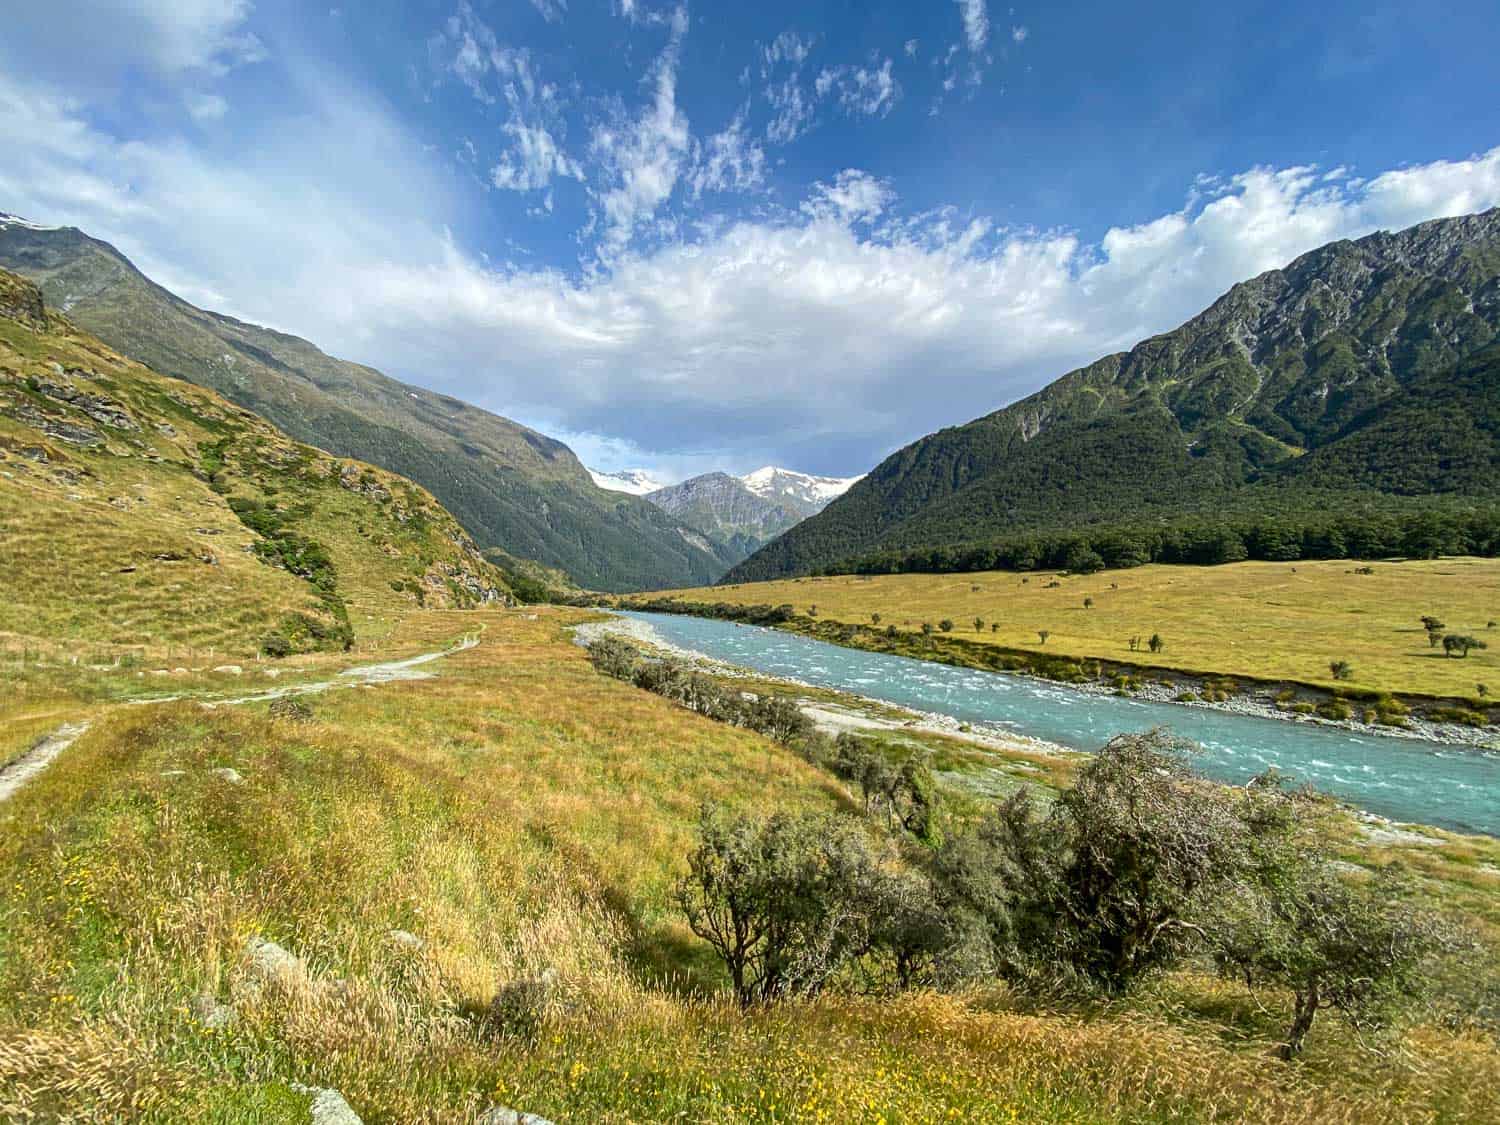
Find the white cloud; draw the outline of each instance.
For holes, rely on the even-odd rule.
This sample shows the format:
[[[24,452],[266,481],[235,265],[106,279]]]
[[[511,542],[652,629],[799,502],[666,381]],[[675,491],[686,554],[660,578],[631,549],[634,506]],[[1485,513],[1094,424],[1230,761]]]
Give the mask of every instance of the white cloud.
[[[858,67],[845,65],[824,69],[817,78],[814,88],[821,99],[836,93],[840,106],[850,115],[885,116],[901,97],[901,87],[892,74],[893,60],[888,56],[880,66]]]
[[[904,52],[908,58],[916,58],[919,47],[919,40],[914,38],[906,41],[904,45]]]
[[[676,83],[681,45],[688,24],[686,8],[677,8],[672,19],[669,43],[654,65],[650,76],[651,100],[636,119],[626,121],[619,112],[612,121],[595,125],[590,148],[601,164],[601,176],[611,185],[597,193],[605,224],[602,252],[607,255],[618,251],[629,243],[640,226],[655,217],[657,210],[670,199],[682,172],[691,141],[688,120],[676,103]]]
[[[190,92],[185,95],[184,101],[189,113],[196,120],[202,122],[220,120],[226,115],[228,108],[228,101],[222,96],[197,92]]]
[[[1014,42],[1018,44],[1025,42],[1029,36],[1029,31],[1027,27],[1023,25],[1013,26],[1011,30],[1011,37]]]
[[[757,188],[764,183],[766,159],[762,147],[749,137],[746,127],[746,110],[742,108],[725,130],[711,136],[705,144],[695,144],[695,158],[690,180],[694,197],[701,197],[704,192],[745,191]]]
[[[809,99],[804,99],[798,75],[793,75],[780,82],[768,85],[764,92],[765,98],[775,112],[766,132],[767,139],[775,144],[789,144],[797,139],[811,128],[815,115],[815,107]]]
[[[1500,148],[1470,158],[1331,180],[1315,168],[1265,168],[1185,186],[1187,206],[1086,243],[1073,233],[1001,227],[982,215],[902,212],[892,184],[852,169],[814,187],[801,207],[646,246],[621,241],[604,264],[577,277],[546,269],[489,266],[445,234],[441,224],[463,229],[464,204],[439,166],[371,99],[313,69],[290,73],[288,95],[300,111],[232,160],[198,153],[179,138],[124,142],[100,131],[80,101],[0,77],[0,207],[46,223],[72,223],[116,243],[147,271],[192,300],[304,335],[328,349],[553,431],[618,444],[633,464],[750,465],[771,461],[845,475],[865,469],[897,444],[999,407],[1077,365],[1180,323],[1239,281],[1331,240],[1500,204]],[[694,156],[672,86],[675,64],[666,56],[653,71],[646,114],[625,117],[612,150],[621,170],[667,165],[650,188],[620,173],[616,230],[654,225],[666,183],[709,174],[715,153],[747,150],[740,116]],[[747,176],[726,156],[717,175]]]
[[[543,17],[548,23],[560,21],[567,12],[567,0],[531,0],[532,5]]]
[[[982,53],[989,42],[990,26],[985,0],[955,0],[961,12],[964,34],[969,51],[974,54]]]
[[[803,37],[790,29],[782,32],[768,45],[762,48],[763,67],[761,77],[769,77],[770,72],[778,63],[786,63],[795,69],[800,66],[809,56],[815,41],[812,37]]]

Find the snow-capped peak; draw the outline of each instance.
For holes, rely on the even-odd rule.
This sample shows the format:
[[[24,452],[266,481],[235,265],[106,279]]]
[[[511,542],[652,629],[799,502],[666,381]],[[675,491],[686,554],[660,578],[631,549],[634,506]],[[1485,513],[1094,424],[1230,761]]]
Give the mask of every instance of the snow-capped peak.
[[[796,499],[811,504],[825,505],[845,492],[862,477],[838,478],[812,475],[774,466],[765,466],[740,478],[741,482],[751,491],[763,497]]]
[[[0,212],[0,228],[17,227],[37,231],[56,231],[64,228],[56,226],[50,226],[39,224],[9,213]]]
[[[607,490],[642,496],[666,487],[668,483],[653,476],[649,470],[641,469],[626,469],[611,473],[604,472],[590,468],[587,470],[597,486]]]

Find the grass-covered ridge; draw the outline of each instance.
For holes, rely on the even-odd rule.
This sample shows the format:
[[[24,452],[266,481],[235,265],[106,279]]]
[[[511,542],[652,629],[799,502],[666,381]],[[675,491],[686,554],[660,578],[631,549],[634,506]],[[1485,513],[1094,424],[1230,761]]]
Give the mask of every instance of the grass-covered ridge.
[[[1126,1001],[1075,1006],[1042,1003],[998,988],[886,998],[835,993],[739,1013],[707,948],[691,937],[672,899],[705,798],[733,809],[856,813],[856,796],[790,751],[598,674],[560,629],[577,611],[486,611],[413,615],[393,639],[406,648],[435,649],[484,625],[481,645],[440,662],[437,679],[313,698],[311,722],[271,717],[263,705],[205,712],[191,703],[110,711],[51,769],[0,810],[0,1100],[0,1116],[24,1103],[41,1116],[305,1122],[308,1102],[290,1083],[337,1087],[366,1121],[464,1121],[497,1102],[565,1121],[1202,1121],[1482,1121],[1494,1116],[1500,1057],[1489,1034],[1421,1023],[1388,1054],[1372,1054],[1330,1029],[1292,1066],[1271,1059],[1286,1001],[1186,972]],[[1494,903],[1494,844],[1455,840],[1448,850],[1399,847],[1352,855],[1365,862],[1420,861],[1432,888],[1465,885],[1472,903]],[[485,1015],[502,986],[552,969],[557,978],[536,1027],[498,1026]],[[303,961],[283,981],[260,985],[244,950],[252,934],[276,941]],[[234,1007],[234,1020],[210,1030],[218,1005]]]
[[[505,594],[504,579],[478,553],[469,537],[427,492],[398,476],[299,444],[259,418],[200,388],[162,376],[119,355],[53,312],[36,319],[0,315],[0,560],[9,588],[0,610],[0,634],[10,634],[9,647],[40,641],[86,641],[149,653],[158,648],[240,658],[264,648],[277,654],[313,647],[345,647],[358,635],[381,632],[410,607],[468,605]],[[0,274],[8,293],[37,295],[35,288],[13,275]]]

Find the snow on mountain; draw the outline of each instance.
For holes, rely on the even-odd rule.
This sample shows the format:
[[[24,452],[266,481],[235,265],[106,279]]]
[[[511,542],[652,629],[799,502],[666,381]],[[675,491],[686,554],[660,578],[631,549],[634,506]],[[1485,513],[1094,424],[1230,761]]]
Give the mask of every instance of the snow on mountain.
[[[59,227],[41,225],[12,214],[0,212],[0,228],[9,227],[17,227],[37,231],[53,231],[63,229]]]
[[[612,473],[608,473],[589,468],[588,472],[596,484],[601,488],[637,496],[642,496],[666,487],[667,483],[651,475],[647,469],[627,469]]]
[[[838,478],[817,476],[773,466],[766,466],[740,478],[741,482],[751,491],[762,497],[791,500],[818,510],[848,490],[862,477]]]

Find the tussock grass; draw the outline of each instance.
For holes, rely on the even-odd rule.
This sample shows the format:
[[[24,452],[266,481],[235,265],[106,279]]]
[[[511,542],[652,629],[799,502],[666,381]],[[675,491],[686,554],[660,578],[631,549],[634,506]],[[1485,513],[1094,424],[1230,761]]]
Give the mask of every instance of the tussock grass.
[[[1186,976],[1140,1003],[1091,1009],[1038,1009],[1000,990],[881,999],[838,995],[741,1014],[725,997],[718,968],[680,922],[671,897],[704,798],[743,808],[833,809],[852,805],[839,784],[782,748],[595,673],[560,629],[576,612],[429,614],[410,620],[400,642],[419,649],[485,625],[483,645],[442,661],[437,679],[316,696],[310,723],[273,719],[263,706],[207,711],[191,703],[104,711],[84,738],[0,811],[0,1117],[303,1121],[308,1101],[289,1082],[335,1086],[368,1121],[463,1121],[497,1101],[566,1121],[1407,1121],[1494,1119],[1500,1080],[1493,1041],[1427,1027],[1404,1039],[1401,1056],[1366,1057],[1332,1031],[1315,1036],[1308,1062],[1289,1067],[1268,1058],[1280,1027],[1240,990]],[[558,976],[529,1033],[515,1034],[486,1015],[499,987],[552,969]],[[243,949],[252,934],[272,939],[297,955],[301,966],[267,982],[250,968]],[[234,1022],[211,1030],[198,996],[235,1008]],[[420,950],[391,939],[392,928],[419,935]],[[238,785],[212,772],[225,766],[244,776]],[[1231,1036],[1222,1012],[1240,1013]]]
[[[1357,574],[1352,562],[1242,563],[1210,567],[1156,565],[1070,577],[1051,572],[930,575],[843,576],[734,585],[673,592],[687,601],[793,605],[800,615],[816,604],[819,619],[869,626],[872,612],[903,632],[920,632],[922,622],[956,621],[953,636],[970,643],[1026,649],[1045,655],[1133,662],[1189,671],[1348,688],[1474,698],[1478,682],[1500,695],[1500,644],[1458,660],[1430,647],[1420,617],[1435,614],[1453,631],[1500,641],[1488,622],[1500,619],[1500,559],[1451,559],[1373,563],[1370,574]],[[1334,681],[1328,665],[1346,659],[1354,668],[1351,682]],[[1166,640],[1166,650],[1153,656],[1144,645],[1154,632]],[[976,616],[986,622],[982,633],[971,629]],[[1138,653],[1128,648],[1131,637],[1143,640]],[[1051,634],[1043,647],[1037,633],[1044,628]]]

